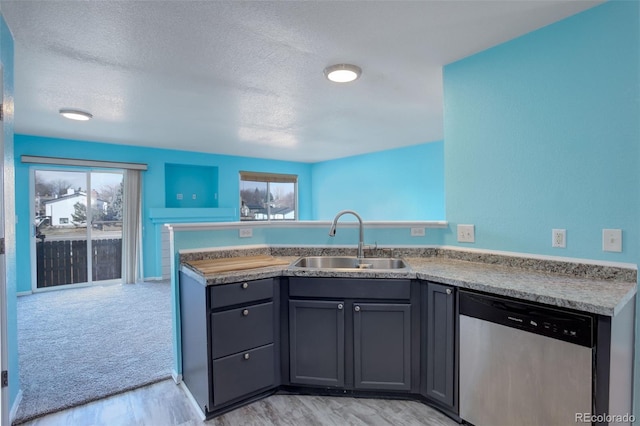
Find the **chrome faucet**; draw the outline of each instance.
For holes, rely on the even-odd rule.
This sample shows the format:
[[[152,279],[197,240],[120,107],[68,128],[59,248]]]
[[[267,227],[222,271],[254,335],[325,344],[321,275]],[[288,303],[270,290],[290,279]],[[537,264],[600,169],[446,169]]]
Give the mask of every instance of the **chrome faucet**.
[[[362,219],[355,211],[349,210],[343,210],[338,213],[335,217],[333,221],[332,225],[329,231],[329,236],[334,237],[336,233],[337,222],[340,217],[345,214],[351,214],[356,217],[359,223],[359,240],[357,254],[357,256],[360,260],[364,257],[363,253],[364,247],[364,234],[363,223]]]

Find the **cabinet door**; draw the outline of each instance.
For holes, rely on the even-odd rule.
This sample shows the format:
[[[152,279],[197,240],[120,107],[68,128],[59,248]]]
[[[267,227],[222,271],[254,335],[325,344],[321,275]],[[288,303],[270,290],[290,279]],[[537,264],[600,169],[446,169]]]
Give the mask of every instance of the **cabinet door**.
[[[380,304],[354,303],[353,307],[354,323],[354,371],[355,387],[362,389],[395,390],[409,390],[411,385],[411,347],[410,304]]]
[[[450,407],[454,407],[455,365],[455,305],[454,288],[447,286],[428,282],[427,289],[427,352],[426,357],[427,369],[426,374],[427,396]]]
[[[290,380],[291,384],[303,384],[340,387],[344,386],[344,327],[345,323],[344,310],[344,301],[311,301],[289,300]]]

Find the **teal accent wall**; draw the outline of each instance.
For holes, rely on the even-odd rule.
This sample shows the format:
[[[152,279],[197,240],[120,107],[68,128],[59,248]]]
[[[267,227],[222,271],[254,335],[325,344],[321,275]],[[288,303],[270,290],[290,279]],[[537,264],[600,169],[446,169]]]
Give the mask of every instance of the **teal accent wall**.
[[[444,70],[446,216],[452,228],[461,223],[476,224],[476,243],[463,246],[518,252],[622,262],[636,263],[640,254],[640,124],[638,2],[614,1],[599,6],[511,41],[446,66]],[[602,228],[619,228],[623,230],[623,253],[602,252]],[[554,227],[567,229],[567,248],[551,248],[551,232]],[[446,244],[457,245],[453,232],[446,240]]]
[[[406,220],[445,220],[444,191],[444,141],[437,141],[407,147],[316,163],[312,167],[312,193],[313,219],[322,220],[332,220],[336,213],[345,209],[355,210],[367,221]]]
[[[210,166],[202,166],[178,164],[165,164],[165,206],[169,208],[218,208],[218,167]],[[182,199],[177,195],[181,193]]]
[[[232,209],[239,210],[239,170],[246,170],[264,172],[298,174],[299,204],[300,219],[309,219],[311,215],[311,164],[201,153],[193,152],[51,138],[26,135],[15,135],[15,148],[16,194],[20,194],[16,202],[17,214],[20,219],[17,226],[18,267],[22,272],[18,284],[18,291],[31,291],[30,243],[31,222],[29,211],[29,172],[32,165],[20,163],[20,155],[46,156],[114,161],[148,163],[148,170],[143,173],[143,260],[145,277],[161,277],[161,236],[162,224],[153,222],[149,215],[150,209],[165,208],[165,164],[179,164],[183,166],[216,167],[218,171],[218,207],[225,210]],[[190,179],[189,171],[186,177],[178,171],[177,180]],[[235,219],[239,221],[239,213]]]
[[[5,263],[6,295],[7,334],[8,372],[10,372],[9,389],[9,410],[13,406],[20,389],[18,356],[17,317],[17,266],[15,205],[14,132],[14,43],[12,35],[1,13],[0,14],[0,60],[3,70],[3,101],[5,105],[3,121],[3,183],[4,211]]]

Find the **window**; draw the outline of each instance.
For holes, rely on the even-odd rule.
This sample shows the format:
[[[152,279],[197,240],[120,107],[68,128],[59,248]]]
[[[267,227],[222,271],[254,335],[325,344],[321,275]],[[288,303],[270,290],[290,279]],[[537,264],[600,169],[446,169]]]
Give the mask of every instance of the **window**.
[[[297,220],[297,175],[250,172],[240,171],[240,219],[244,221],[277,220]]]
[[[61,218],[63,217],[59,218],[59,224],[68,224],[69,222],[68,218]]]

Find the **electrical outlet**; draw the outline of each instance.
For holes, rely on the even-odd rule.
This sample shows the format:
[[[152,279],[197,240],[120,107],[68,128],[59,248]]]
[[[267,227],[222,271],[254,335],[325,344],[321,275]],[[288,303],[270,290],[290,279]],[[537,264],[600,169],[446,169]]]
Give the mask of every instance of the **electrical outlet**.
[[[197,199],[197,195],[195,194],[196,193],[192,194],[192,199],[195,200]]]
[[[410,231],[410,235],[413,237],[416,237],[425,236],[425,228],[423,227],[412,227]]]
[[[566,248],[566,230],[564,229],[552,229],[552,247],[557,248]]]
[[[474,225],[457,225],[457,238],[458,242],[475,243],[475,232]]]
[[[603,229],[602,234],[602,247],[603,251],[612,252],[622,252],[622,229]]]
[[[182,193],[178,193],[177,195],[176,193],[176,199],[179,200],[183,200],[183,195]]]
[[[239,231],[239,237],[242,238],[249,238],[253,236],[253,229],[251,228],[240,228]]]

